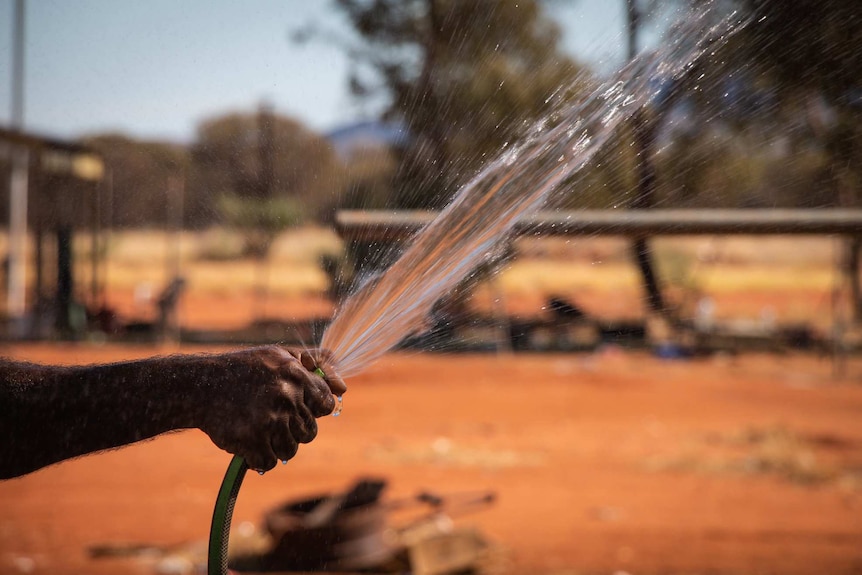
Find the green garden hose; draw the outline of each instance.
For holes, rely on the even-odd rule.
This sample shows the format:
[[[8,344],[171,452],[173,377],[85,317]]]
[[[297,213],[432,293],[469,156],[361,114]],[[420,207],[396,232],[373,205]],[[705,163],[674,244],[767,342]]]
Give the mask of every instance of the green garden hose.
[[[234,456],[229,464],[217,496],[211,524],[208,551],[207,575],[227,575],[228,550],[230,526],[237,496],[249,466],[241,456]],[[325,373],[319,368],[315,368],[314,373],[326,379]]]
[[[211,525],[209,541],[207,575],[227,575],[227,569],[229,534],[232,517],[237,496],[248,468],[244,459],[239,456],[234,456],[229,464],[217,496]]]

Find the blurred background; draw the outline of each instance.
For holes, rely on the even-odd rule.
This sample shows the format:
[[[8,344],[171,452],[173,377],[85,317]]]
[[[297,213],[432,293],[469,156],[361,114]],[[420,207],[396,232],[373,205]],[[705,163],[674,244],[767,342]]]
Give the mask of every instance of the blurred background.
[[[409,339],[351,386],[343,419],[321,423],[321,437],[281,473],[293,481],[256,477],[237,513],[253,550],[263,549],[261,514],[284,498],[349,489],[357,476],[385,476],[396,501],[427,488],[456,494],[435,501],[480,501],[494,493],[469,537],[451,527],[460,505],[431,504],[429,515],[395,531],[415,556],[407,568],[417,572],[642,573],[859,572],[862,487],[860,247],[862,243],[862,11],[853,0],[481,0],[419,0],[66,2],[6,0],[0,3],[0,216],[2,355],[39,362],[84,363],[269,342],[315,345],[343,297],[363,278],[389,264],[408,236],[400,232],[407,210],[439,211],[482,168],[551,111],[553,99],[577,101],[628,63],[673,41],[676,29],[707,11],[707,24],[735,11],[745,23],[723,45],[669,83],[657,74],[650,105],[637,112],[583,171],[559,188],[544,214],[585,223],[578,231],[547,233],[549,226],[517,235],[436,308],[429,334]],[[130,448],[56,466],[0,487],[0,572],[193,572],[200,560],[183,544],[205,537],[211,503],[226,460],[201,434],[189,431]],[[416,526],[463,543],[462,563],[446,563],[445,553],[414,533]]]

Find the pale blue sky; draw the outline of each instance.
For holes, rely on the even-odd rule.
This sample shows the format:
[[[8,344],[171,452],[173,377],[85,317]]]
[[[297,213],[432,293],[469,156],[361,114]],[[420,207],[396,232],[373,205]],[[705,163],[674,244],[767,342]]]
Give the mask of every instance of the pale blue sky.
[[[345,28],[345,22],[326,0],[181,0],[27,0],[25,129],[43,134],[68,138],[111,129],[144,138],[193,139],[195,125],[203,118],[230,110],[252,110],[265,99],[280,113],[295,117],[316,131],[326,131],[368,116],[373,110],[362,110],[346,91],[347,63],[341,50],[316,42],[300,47],[289,40],[289,32],[310,20],[334,29]],[[624,0],[563,0],[552,3],[554,15],[564,31],[565,48],[578,59],[607,70],[617,65],[623,57]],[[11,34],[14,0],[0,0],[0,125],[10,123]]]

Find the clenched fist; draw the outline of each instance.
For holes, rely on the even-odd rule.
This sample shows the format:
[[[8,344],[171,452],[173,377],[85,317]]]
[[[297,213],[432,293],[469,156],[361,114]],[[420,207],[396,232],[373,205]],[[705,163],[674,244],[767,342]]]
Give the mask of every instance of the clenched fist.
[[[335,406],[335,396],[345,392],[347,388],[332,368],[327,354],[317,351],[306,351],[270,346],[208,357],[209,373],[200,384],[206,398],[201,400],[194,425],[207,433],[216,445],[229,452],[243,456],[250,468],[263,471],[273,468],[278,460],[286,461],[296,454],[299,443],[308,443],[317,436],[316,418],[331,413]]]

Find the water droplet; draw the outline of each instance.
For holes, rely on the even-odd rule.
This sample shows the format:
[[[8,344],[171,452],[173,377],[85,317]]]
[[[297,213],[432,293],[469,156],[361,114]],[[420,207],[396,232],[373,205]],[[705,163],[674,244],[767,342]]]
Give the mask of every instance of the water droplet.
[[[284,459],[286,460],[281,460],[282,465],[286,465],[288,461],[289,460]]]
[[[340,395],[336,397],[337,402],[335,408],[331,414],[334,418],[340,415],[343,409],[343,396]]]
[[[569,178],[591,162],[597,162],[604,156],[599,153],[634,111],[630,107],[648,106],[664,94],[656,87],[664,85],[675,86],[679,79],[691,72],[710,48],[701,42],[703,17],[697,19],[677,33],[678,41],[661,44],[657,53],[623,67],[608,84],[595,88],[584,98],[569,100],[564,88],[550,99],[553,109],[533,125],[523,124],[526,134],[506,141],[498,158],[480,170],[462,186],[447,208],[407,244],[398,258],[374,281],[364,283],[344,301],[323,335],[321,347],[329,348],[337,359],[342,378],[358,373],[403,339],[405,335],[423,330],[429,313],[440,298],[452,290],[480,263],[489,246],[501,244],[511,236],[520,216],[538,208]]]
[[[262,476],[265,474],[265,471],[261,470],[259,470],[258,473],[261,477]]]

